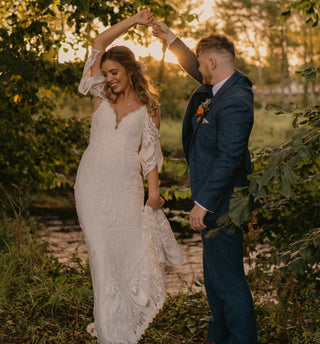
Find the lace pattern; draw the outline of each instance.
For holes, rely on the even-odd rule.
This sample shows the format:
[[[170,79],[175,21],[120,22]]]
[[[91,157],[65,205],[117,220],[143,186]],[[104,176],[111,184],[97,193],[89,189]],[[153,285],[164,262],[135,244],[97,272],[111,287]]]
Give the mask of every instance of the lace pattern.
[[[94,293],[94,316],[95,324],[90,324],[87,329],[90,334],[98,337],[99,344],[136,344],[165,301],[165,288],[164,271],[165,265],[178,265],[182,263],[182,256],[169,223],[162,210],[153,211],[149,206],[144,207],[144,190],[141,175],[141,166],[145,177],[156,166],[161,169],[163,159],[159,139],[159,132],[144,106],[124,117],[120,123],[119,127],[115,130],[115,113],[105,97],[92,116],[90,143],[82,157],[77,174],[75,186],[76,206],[80,225],[84,234],[88,250]],[[103,97],[104,80],[99,81],[99,77],[90,75],[90,68],[99,54],[98,50],[94,52],[86,64],[79,90]]]
[[[146,205],[144,209],[143,222],[145,227],[149,228],[151,235],[152,244],[155,252],[155,256],[158,264],[164,265],[175,266],[179,266],[183,264],[183,257],[168,220],[165,215],[162,209],[154,210],[149,206]]]
[[[159,137],[159,131],[156,127],[151,117],[147,115],[145,120],[142,137],[142,141],[140,153],[140,161],[142,166],[143,176],[146,177],[149,172],[153,170],[158,165],[158,171],[160,171],[162,167],[163,163],[163,157]]]
[[[89,92],[94,96],[96,97],[103,98],[104,96],[104,89],[105,79],[101,71],[92,76],[91,73],[90,69],[94,64],[99,54],[103,53],[102,52],[98,50],[94,49],[93,48],[90,56],[88,60],[86,61],[85,66],[83,72],[82,78],[79,85],[78,90],[81,93],[85,95]]]
[[[121,334],[118,338],[115,334],[113,340],[107,341],[102,340],[101,343],[106,344],[136,344],[139,340],[148,326],[152,321],[157,313],[163,306],[165,299],[165,265],[180,266],[183,262],[183,257],[170,226],[169,222],[161,209],[154,211],[150,206],[145,206],[143,213],[143,236],[144,248],[141,252],[141,260],[133,274],[134,278],[129,282],[125,298],[119,299],[117,306],[125,314],[130,312],[135,315],[131,322],[131,326],[127,326],[130,322],[126,318],[126,324],[125,331],[123,331],[123,323],[118,324],[119,328],[114,332]],[[89,324],[86,331],[93,336],[97,336],[96,324]],[[112,301],[108,304],[109,310],[117,298],[117,293],[114,292]]]

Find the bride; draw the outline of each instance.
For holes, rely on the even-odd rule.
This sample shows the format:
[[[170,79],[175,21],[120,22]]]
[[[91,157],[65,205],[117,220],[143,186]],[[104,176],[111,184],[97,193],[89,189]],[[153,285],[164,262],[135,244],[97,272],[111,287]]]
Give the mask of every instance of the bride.
[[[86,240],[93,284],[94,300],[94,323],[88,326],[91,334],[97,336],[99,344],[136,344],[165,301],[164,278],[164,264],[177,265],[182,264],[182,257],[169,224],[161,208],[164,202],[159,193],[158,172],[162,164],[162,155],[159,141],[160,107],[155,93],[146,79],[142,64],[136,60],[131,50],[123,46],[115,46],[106,51],[107,47],[120,35],[136,24],[149,25],[152,19],[151,10],[144,10],[114,25],[100,34],[94,39],[91,56],[86,63],[78,91],[84,94],[91,93],[94,107],[89,145],[83,155],[78,169],[75,186],[75,195],[78,218]],[[148,182],[148,199],[144,208],[144,192],[140,166]]]

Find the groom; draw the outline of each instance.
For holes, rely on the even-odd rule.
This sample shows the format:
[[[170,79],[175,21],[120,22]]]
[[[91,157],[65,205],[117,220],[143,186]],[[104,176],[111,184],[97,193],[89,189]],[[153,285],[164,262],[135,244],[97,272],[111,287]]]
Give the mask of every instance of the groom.
[[[177,57],[183,68],[195,79],[202,84],[191,96],[184,118],[182,132],[184,153],[190,168],[190,182],[194,206],[190,213],[190,224],[193,229],[201,230],[203,245],[203,258],[204,280],[207,295],[212,314],[208,326],[207,343],[224,344],[257,344],[257,338],[255,317],[251,293],[244,273],[243,262],[243,238],[239,227],[231,234],[228,226],[222,228],[214,238],[206,238],[207,231],[218,227],[216,220],[228,211],[230,200],[234,187],[240,187],[248,184],[247,176],[251,171],[250,155],[248,149],[248,142],[253,123],[253,94],[251,89],[252,83],[248,78],[235,69],[235,51],[233,43],[223,35],[213,34],[200,40],[196,48],[196,55],[162,23],[154,22],[153,35],[168,42],[169,48]]]

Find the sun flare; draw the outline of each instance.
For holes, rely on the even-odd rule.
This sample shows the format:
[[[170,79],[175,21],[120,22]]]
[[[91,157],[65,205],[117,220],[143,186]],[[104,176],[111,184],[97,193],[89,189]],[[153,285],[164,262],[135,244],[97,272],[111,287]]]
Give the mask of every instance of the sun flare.
[[[151,44],[147,47],[142,46],[133,42],[129,40],[124,40],[123,38],[119,38],[114,41],[112,45],[125,45],[133,51],[136,56],[136,58],[150,56],[157,60],[162,60],[162,47],[161,43],[158,39],[154,38]],[[86,50],[81,46],[76,46],[74,50],[66,43],[62,43],[59,53],[59,61],[60,63],[72,61],[77,58],[83,60],[86,54]],[[202,4],[199,5],[195,11],[199,16],[199,21],[202,22],[213,16],[213,0],[203,0]],[[176,58],[168,49],[165,56],[165,62],[178,63]],[[196,43],[193,39],[184,38],[183,41],[192,49],[195,47]],[[193,0],[194,3],[199,4],[199,0]],[[71,39],[72,33],[66,35]]]

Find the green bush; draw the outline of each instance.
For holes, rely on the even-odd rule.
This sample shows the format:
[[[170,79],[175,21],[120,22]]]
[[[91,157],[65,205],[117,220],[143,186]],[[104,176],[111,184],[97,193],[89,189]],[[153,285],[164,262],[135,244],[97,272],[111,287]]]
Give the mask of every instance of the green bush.
[[[0,343],[66,343],[72,339],[74,343],[85,343],[90,337],[84,330],[87,324],[92,321],[92,312],[93,298],[88,266],[81,264],[80,260],[75,257],[74,262],[76,267],[70,267],[60,263],[55,259],[49,258],[46,252],[46,244],[37,238],[35,225],[23,219],[12,219],[2,220],[0,224],[0,311]]]

